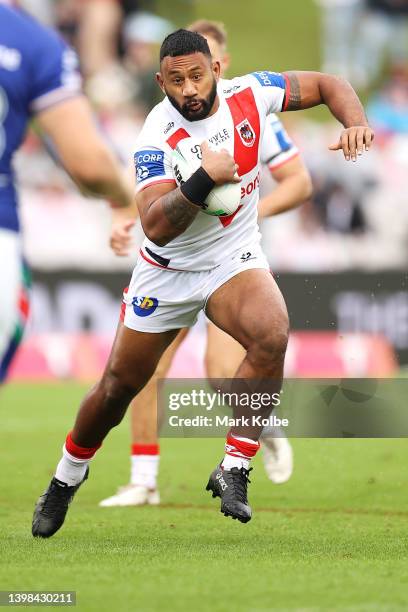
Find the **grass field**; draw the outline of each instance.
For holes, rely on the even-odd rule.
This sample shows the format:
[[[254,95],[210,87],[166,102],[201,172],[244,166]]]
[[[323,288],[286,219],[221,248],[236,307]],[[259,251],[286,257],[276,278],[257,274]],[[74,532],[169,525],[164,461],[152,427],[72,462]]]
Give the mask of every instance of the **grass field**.
[[[0,447],[2,456],[0,590],[76,590],[78,610],[148,610],[237,611],[295,610],[400,611],[408,609],[408,503],[407,440],[294,440],[296,471],[290,482],[277,488],[264,477],[261,461],[257,458],[250,493],[255,518],[245,526],[221,516],[218,502],[204,491],[205,480],[221,454],[222,440],[162,440],[163,457],[160,481],[163,505],[158,508],[99,509],[96,503],[128,479],[128,432],[126,423],[114,431],[93,463],[90,478],[73,503],[64,528],[51,540],[41,541],[31,538],[30,525],[34,502],[50,479],[65,435],[85,388],[70,383],[45,386],[13,385],[3,390],[0,401],[2,421]]]

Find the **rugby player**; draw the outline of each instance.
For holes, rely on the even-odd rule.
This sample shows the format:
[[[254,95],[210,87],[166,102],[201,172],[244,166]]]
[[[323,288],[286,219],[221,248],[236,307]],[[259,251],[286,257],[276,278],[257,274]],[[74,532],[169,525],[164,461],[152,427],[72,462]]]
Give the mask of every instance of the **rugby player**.
[[[120,206],[132,206],[132,189],[127,178],[97,132],[89,104],[81,94],[81,80],[78,72],[76,55],[56,33],[42,26],[22,10],[0,3],[0,260],[8,263],[0,268],[0,382],[4,381],[11,362],[22,336],[23,327],[28,311],[28,299],[27,290],[28,272],[23,262],[16,192],[12,167],[12,156],[21,144],[29,121],[34,117],[40,129],[50,138],[63,165],[72,177],[82,189],[99,196],[106,196]]]
[[[119,487],[116,494],[101,501],[100,507],[127,506],[148,504],[155,505],[161,503],[157,483],[160,455],[157,422],[157,381],[167,375],[174,355],[187,333],[186,329],[181,331],[161,359],[155,373],[142,391],[131,403],[131,431],[130,484]],[[269,170],[275,182],[275,189],[258,203],[259,217],[266,217],[292,209],[311,196],[312,188],[311,178],[297,148],[289,138],[282,124],[275,114],[270,114],[266,123],[261,150],[261,161]],[[232,378],[244,356],[244,349],[232,338],[213,324],[209,322],[205,360],[208,377],[212,379]],[[261,440],[265,470],[271,481],[277,484],[285,483],[290,477],[293,469],[293,455],[291,445],[280,430],[270,428],[263,432]],[[220,23],[204,20],[200,20],[189,25],[187,29],[201,34],[206,38],[213,60],[219,61],[221,78],[225,75],[231,61],[227,49],[227,36],[224,28]],[[128,255],[131,242],[131,229],[134,225],[127,217],[127,210],[118,210],[113,215],[112,247],[117,255]]]
[[[206,39],[199,34],[178,29],[163,41],[160,52],[160,71],[156,77],[166,97],[148,116],[136,145],[136,158],[143,157],[143,168],[138,166],[137,204],[146,237],[125,298],[124,321],[120,324],[104,374],[82,402],[73,429],[67,435],[61,460],[47,489],[36,504],[32,526],[33,536],[50,537],[62,526],[70,503],[79,487],[88,477],[89,463],[111,429],[120,423],[133,397],[142,389],[154,372],[161,356],[182,328],[192,326],[202,309],[209,319],[243,346],[246,354],[234,377],[238,397],[241,388],[252,390],[253,381],[267,380],[271,397],[280,392],[288,333],[288,317],[284,301],[259,245],[260,236],[257,223],[259,148],[267,116],[272,112],[304,109],[324,103],[344,127],[338,140],[330,149],[342,150],[346,160],[353,160],[372,144],[373,135],[358,97],[348,82],[335,76],[313,72],[257,72],[227,81],[220,79],[220,64],[212,59]],[[234,423],[228,433],[224,457],[210,475],[206,488],[221,499],[221,512],[244,523],[251,519],[252,513],[247,497],[250,463],[258,450],[262,425],[254,420],[251,408],[237,401],[233,406]],[[214,186],[239,181],[245,194],[236,213],[228,217],[213,217],[203,213],[203,203]],[[188,135],[201,143],[202,164],[181,187],[177,187],[173,175],[171,157],[173,148]],[[219,134],[223,135],[216,151],[210,149],[207,140]],[[272,405],[257,411],[262,418],[270,414]],[[249,194],[247,187],[251,182],[255,187]]]

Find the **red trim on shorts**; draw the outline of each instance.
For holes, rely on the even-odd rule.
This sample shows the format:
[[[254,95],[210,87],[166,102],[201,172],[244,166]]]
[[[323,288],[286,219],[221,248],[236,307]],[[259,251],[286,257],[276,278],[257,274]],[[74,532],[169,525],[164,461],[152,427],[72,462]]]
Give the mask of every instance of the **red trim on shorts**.
[[[174,271],[179,271],[183,272],[185,270],[177,269],[173,268],[164,266],[146,256],[142,250],[140,248],[139,252],[143,259],[150,264],[156,267],[158,267],[162,269]]]
[[[175,149],[178,143],[182,140],[190,137],[189,133],[183,128],[180,128],[170,136],[167,140],[168,145],[173,149]]]
[[[162,183],[172,183],[176,184],[176,181],[173,179],[162,179],[160,180],[154,181],[141,187],[142,188],[138,191],[140,192],[149,187],[155,185]]]
[[[286,85],[285,92],[284,100],[282,108],[282,111],[286,111],[289,103],[291,90],[290,84],[290,80],[286,74],[283,74],[285,81]]]
[[[122,301],[120,312],[120,316],[119,318],[122,323],[124,322],[126,311],[126,307],[127,305],[123,298]],[[129,287],[125,287],[123,291],[123,293],[124,295],[128,293],[128,291]]]
[[[146,455],[155,456],[160,454],[160,449],[159,444],[131,444],[131,456],[138,455]]]
[[[86,460],[87,459],[91,459],[99,448],[101,448],[102,442],[97,445],[93,447],[88,448],[79,446],[73,441],[71,436],[72,432],[69,432],[66,439],[65,446],[68,453],[78,459]]]
[[[283,161],[274,166],[275,165],[268,165],[269,170],[272,172],[277,169],[285,165],[287,162],[292,161],[292,160],[300,155],[300,152],[298,151]]]

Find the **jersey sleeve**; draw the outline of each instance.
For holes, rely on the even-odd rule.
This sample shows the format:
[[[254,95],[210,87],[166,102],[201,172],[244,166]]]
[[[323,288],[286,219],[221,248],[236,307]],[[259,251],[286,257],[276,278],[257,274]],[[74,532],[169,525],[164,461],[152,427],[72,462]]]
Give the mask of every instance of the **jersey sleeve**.
[[[76,53],[55,33],[44,28],[36,40],[30,60],[30,73],[29,108],[31,112],[38,113],[58,103],[81,93],[81,77],[79,71],[79,65]]]
[[[160,183],[172,183],[176,184],[175,181],[172,167],[171,150],[167,143],[161,136],[160,131],[157,127],[158,114],[153,111],[147,118],[141,133],[137,141],[135,149],[134,158],[136,177],[136,192],[139,192],[149,186]]]
[[[294,144],[287,133],[282,123],[275,114],[270,114],[266,120],[265,129],[261,146],[261,163],[265,165],[272,171],[276,169],[299,154],[299,150]]]
[[[275,112],[280,112],[286,109],[286,95],[288,87],[285,77],[279,73],[267,71],[259,71],[251,73],[252,87],[261,103],[262,104],[265,115]]]

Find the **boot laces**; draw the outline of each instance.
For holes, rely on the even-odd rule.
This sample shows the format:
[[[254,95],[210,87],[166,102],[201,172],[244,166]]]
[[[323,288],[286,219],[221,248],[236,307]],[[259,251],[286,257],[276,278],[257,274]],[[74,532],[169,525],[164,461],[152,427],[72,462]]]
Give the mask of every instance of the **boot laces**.
[[[239,501],[243,503],[247,503],[247,485],[251,482],[249,478],[249,474],[253,467],[248,470],[243,467],[239,468],[233,468],[230,472],[235,493]]]

